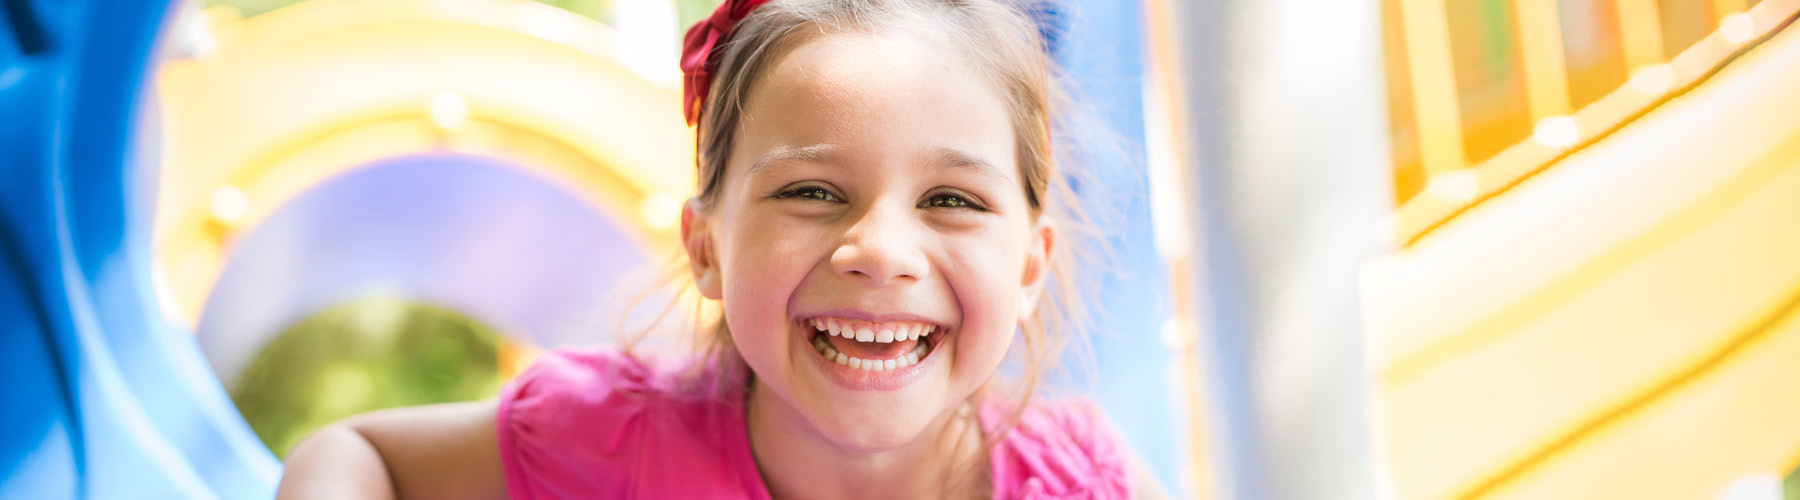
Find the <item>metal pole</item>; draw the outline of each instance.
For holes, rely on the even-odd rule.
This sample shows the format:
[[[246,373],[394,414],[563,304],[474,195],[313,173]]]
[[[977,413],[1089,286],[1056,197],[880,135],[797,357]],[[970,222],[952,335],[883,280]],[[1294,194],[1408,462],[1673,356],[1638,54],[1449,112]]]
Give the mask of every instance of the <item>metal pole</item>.
[[[1322,0],[1205,0],[1172,3],[1178,77],[1185,81],[1185,142],[1189,215],[1196,241],[1190,278],[1204,354],[1216,498],[1241,499],[1376,499],[1377,485],[1368,416],[1368,388],[1357,294],[1357,270],[1365,259],[1389,247],[1391,237],[1380,233],[1381,219],[1393,203],[1379,2]]]

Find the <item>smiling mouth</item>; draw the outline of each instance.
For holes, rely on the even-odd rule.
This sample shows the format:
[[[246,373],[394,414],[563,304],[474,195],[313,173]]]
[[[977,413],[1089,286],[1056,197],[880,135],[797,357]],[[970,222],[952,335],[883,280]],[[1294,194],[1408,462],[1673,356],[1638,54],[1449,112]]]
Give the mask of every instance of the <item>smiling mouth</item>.
[[[938,329],[936,325],[918,322],[873,322],[832,317],[820,317],[806,321],[814,330],[813,347],[826,359],[855,370],[878,372],[900,369],[914,365],[931,353],[933,344],[929,336]]]

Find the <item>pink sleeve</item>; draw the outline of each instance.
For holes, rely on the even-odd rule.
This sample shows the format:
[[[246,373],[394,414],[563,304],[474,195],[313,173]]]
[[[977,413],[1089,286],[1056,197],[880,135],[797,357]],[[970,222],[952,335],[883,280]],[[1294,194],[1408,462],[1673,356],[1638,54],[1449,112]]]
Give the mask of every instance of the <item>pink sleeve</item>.
[[[1017,426],[1000,439],[990,458],[994,481],[996,499],[1128,499],[1131,493],[1125,448],[1101,411],[1090,402],[1082,399],[1035,405],[1022,414]],[[983,421],[996,422],[1005,417],[1003,409],[985,406]]]
[[[633,496],[631,475],[644,443],[643,421],[650,400],[638,394],[655,377],[648,367],[609,348],[555,350],[544,355],[502,391],[498,401],[497,440],[511,499],[597,498],[623,498]]]

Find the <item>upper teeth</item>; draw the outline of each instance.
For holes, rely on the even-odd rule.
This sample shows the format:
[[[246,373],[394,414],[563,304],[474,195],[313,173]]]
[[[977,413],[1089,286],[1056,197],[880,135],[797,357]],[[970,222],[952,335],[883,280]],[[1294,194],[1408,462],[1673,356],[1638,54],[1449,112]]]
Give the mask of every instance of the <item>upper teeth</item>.
[[[876,323],[828,317],[811,319],[812,327],[831,336],[839,336],[861,342],[869,342],[890,343],[895,341],[916,340],[923,336],[928,336],[936,327],[927,323],[901,322]]]

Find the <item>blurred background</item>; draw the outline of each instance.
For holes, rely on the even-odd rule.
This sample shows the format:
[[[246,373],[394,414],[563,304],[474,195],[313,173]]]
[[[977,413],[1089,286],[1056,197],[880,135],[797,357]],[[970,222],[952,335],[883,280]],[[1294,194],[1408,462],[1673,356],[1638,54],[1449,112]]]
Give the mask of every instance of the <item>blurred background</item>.
[[[1800,113],[1800,0],[1054,0],[1032,8],[1086,115],[1065,142],[1094,174],[1080,191],[1101,212],[1116,264],[1099,276],[1098,326],[1066,389],[1096,398],[1167,490],[1182,498],[1275,499],[1667,498],[1800,500]],[[268,498],[288,449],[312,429],[352,414],[381,408],[489,398],[546,348],[613,341],[621,330],[681,327],[651,321],[677,292],[660,277],[673,254],[680,205],[694,189],[693,134],[679,114],[679,35],[714,9],[717,0],[229,0],[104,3],[90,0],[0,0],[0,376],[9,388],[0,399],[0,498]]]

